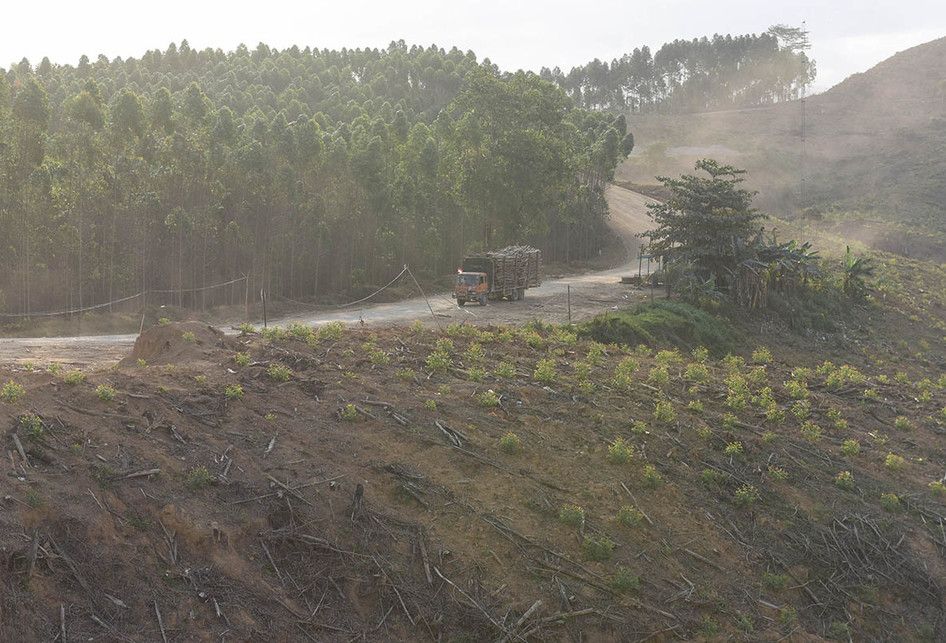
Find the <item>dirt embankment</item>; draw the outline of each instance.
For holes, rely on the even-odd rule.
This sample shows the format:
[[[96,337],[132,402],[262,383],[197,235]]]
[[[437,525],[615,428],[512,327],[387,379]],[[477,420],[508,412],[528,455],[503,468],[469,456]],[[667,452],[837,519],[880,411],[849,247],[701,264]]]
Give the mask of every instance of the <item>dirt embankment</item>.
[[[828,367],[793,377],[794,364],[774,360],[763,368],[641,351],[598,346],[551,328],[452,327],[444,335],[428,329],[303,331],[282,339],[222,338],[212,331],[173,325],[144,334],[136,355],[117,368],[77,375],[4,370],[0,421],[5,425],[4,492],[0,505],[0,640],[99,640],[350,640],[561,639],[618,640],[734,637],[749,640],[837,638],[939,640],[943,635],[943,500],[927,485],[941,476],[944,389]]]

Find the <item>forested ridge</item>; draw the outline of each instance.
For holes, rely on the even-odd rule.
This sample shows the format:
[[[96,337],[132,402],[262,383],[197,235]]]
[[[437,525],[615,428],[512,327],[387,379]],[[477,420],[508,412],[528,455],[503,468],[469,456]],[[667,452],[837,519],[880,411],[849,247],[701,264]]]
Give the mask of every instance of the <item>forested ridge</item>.
[[[609,62],[596,59],[584,65],[572,68],[566,75],[560,68],[542,69],[541,76],[559,85],[580,105],[590,109],[641,112],[688,112],[763,105],[797,98],[814,79],[816,67],[805,51],[810,47],[807,32],[799,28],[777,25],[761,34],[719,35],[689,40],[675,40],[663,45],[654,53],[645,45]]]
[[[391,44],[387,49],[342,50],[276,49],[194,50],[186,42],[133,59],[82,59],[77,66],[22,62],[0,76],[0,286],[2,311],[27,312],[65,306],[79,307],[154,288],[194,288],[248,274],[251,285],[288,298],[316,297],[381,284],[408,262],[416,273],[448,273],[467,249],[512,241],[530,241],[544,248],[551,259],[577,258],[596,252],[604,235],[604,187],[630,144],[622,118],[575,109],[563,91],[529,73],[503,74],[487,60],[479,62],[472,52]]]
[[[722,74],[699,79],[692,70],[658,82],[646,99],[629,99],[626,81],[619,92],[599,88],[590,64],[577,87],[548,71],[506,73],[470,52],[392,42],[386,49],[273,49],[267,46],[196,50],[185,41],[132,59],[81,58],[76,66],[24,60],[0,72],[0,312],[23,314],[62,308],[82,308],[150,289],[197,289],[247,275],[250,288],[293,299],[320,299],[361,293],[385,282],[406,263],[417,273],[433,276],[450,272],[467,251],[514,242],[535,244],[553,261],[583,259],[598,253],[607,238],[604,188],[634,143],[623,117],[603,111],[623,104],[639,109],[701,93],[709,105],[724,80]],[[734,39],[755,44],[761,62],[774,50],[805,60],[797,32],[792,45],[771,34]],[[183,305],[230,303],[243,296],[236,287],[177,299]],[[677,62],[706,49],[673,43],[662,48],[650,66],[663,71],[666,47],[682,51]]]

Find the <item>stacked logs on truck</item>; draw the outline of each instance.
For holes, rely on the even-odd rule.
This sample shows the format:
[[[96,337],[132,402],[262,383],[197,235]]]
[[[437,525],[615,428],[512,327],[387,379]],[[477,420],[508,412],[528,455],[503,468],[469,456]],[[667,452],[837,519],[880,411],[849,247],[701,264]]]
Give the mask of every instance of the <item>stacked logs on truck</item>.
[[[540,282],[541,266],[541,250],[528,246],[509,246],[499,250],[488,252],[485,256],[493,259],[495,270],[493,277],[495,284],[502,284],[504,288],[525,288],[537,286]]]

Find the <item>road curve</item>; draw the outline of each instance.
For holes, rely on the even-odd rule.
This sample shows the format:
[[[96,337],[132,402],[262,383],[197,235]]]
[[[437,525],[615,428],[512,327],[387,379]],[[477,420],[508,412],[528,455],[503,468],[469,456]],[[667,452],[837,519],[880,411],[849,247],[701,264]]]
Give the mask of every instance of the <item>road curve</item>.
[[[491,321],[503,322],[504,303],[478,310],[476,306],[459,309],[447,293],[432,293],[428,298],[418,297],[400,301],[334,310],[325,310],[296,314],[274,321],[271,325],[284,326],[294,322],[316,325],[334,321],[346,323],[369,323],[380,324],[421,319],[430,315],[430,308],[439,316],[463,319],[483,316]],[[547,280],[540,286],[527,291],[527,299],[541,299],[563,294],[569,287],[578,288],[595,284],[613,283],[622,275],[637,271],[637,264],[631,260],[637,255],[639,241],[635,235],[648,229],[651,223],[646,206],[654,201],[641,194],[611,184],[605,192],[610,211],[609,225],[625,244],[629,261],[618,268]],[[123,356],[136,339],[136,335],[103,335],[91,336],[39,338],[0,338],[0,363],[20,362],[29,360],[71,362],[78,364],[116,360]]]

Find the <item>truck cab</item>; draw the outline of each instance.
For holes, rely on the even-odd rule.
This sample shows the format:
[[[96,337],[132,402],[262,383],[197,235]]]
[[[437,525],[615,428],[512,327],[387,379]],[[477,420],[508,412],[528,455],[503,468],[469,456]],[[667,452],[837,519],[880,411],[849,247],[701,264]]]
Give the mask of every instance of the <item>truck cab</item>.
[[[481,272],[467,272],[459,271],[457,274],[454,295],[459,306],[463,306],[469,301],[478,301],[480,305],[485,305],[489,294],[489,286],[487,273]]]

